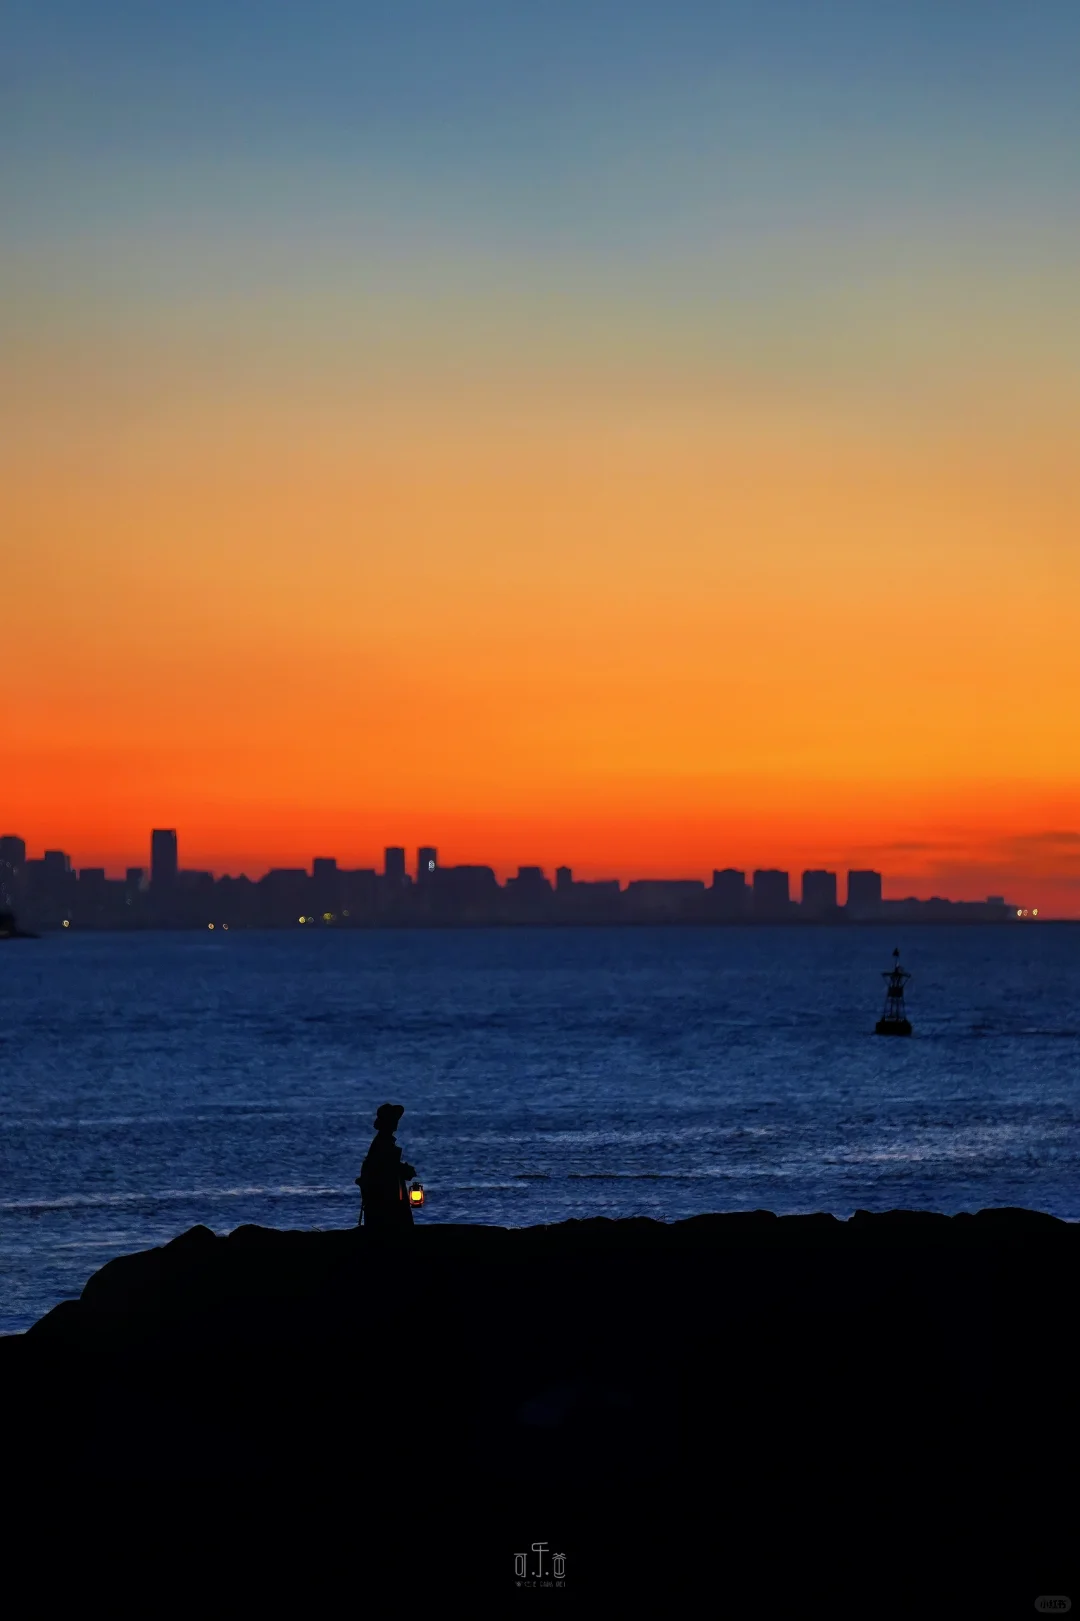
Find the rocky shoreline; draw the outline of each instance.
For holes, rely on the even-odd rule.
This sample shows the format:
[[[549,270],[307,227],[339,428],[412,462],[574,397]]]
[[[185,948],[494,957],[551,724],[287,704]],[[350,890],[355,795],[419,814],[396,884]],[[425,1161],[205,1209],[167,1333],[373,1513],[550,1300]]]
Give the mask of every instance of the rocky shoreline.
[[[350,1473],[356,1489],[409,1470],[446,1495],[479,1493],[490,1503],[654,1503],[727,1513],[733,1499],[776,1505],[796,1494],[807,1512],[864,1513],[868,1502],[917,1504],[928,1525],[1008,1525],[999,1557],[1021,1564],[1052,1556],[1056,1515],[1071,1501],[1078,1409],[1071,1316],[1080,1247],[1080,1227],[1034,1211],[997,1209],[950,1217],[910,1212],[779,1218],[769,1213],[706,1215],[675,1223],[593,1220],[523,1230],[434,1225],[396,1236],[363,1231],[285,1232],[245,1226],[222,1238],[199,1226],[161,1248],[112,1261],[25,1335],[0,1343],[9,1469],[71,1482],[233,1482],[257,1489]]]

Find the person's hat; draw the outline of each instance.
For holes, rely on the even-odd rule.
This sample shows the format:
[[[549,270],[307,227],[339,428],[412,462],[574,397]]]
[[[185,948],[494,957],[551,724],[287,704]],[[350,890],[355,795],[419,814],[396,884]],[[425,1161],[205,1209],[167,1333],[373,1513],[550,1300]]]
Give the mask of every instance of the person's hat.
[[[404,1106],[389,1103],[385,1103],[378,1108],[375,1118],[376,1129],[395,1129],[397,1124],[404,1112]]]

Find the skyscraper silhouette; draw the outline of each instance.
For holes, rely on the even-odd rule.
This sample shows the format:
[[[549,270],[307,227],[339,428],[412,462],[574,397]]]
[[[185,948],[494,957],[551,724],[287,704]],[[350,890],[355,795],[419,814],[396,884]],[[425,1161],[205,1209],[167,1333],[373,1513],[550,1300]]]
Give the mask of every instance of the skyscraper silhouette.
[[[748,891],[743,870],[734,869],[714,870],[709,902],[716,915],[732,920],[744,917],[748,909]]]
[[[175,829],[153,829],[151,837],[151,884],[156,891],[174,890],[177,884],[178,864],[178,848],[177,835]]]
[[[342,875],[335,857],[314,857],[312,864],[312,876],[309,890],[311,910],[328,921],[334,919],[341,908]]]
[[[15,909],[25,866],[25,842],[17,836],[9,834],[0,836],[0,908],[11,911]]]
[[[28,902],[35,920],[47,927],[57,927],[62,920],[70,917],[74,898],[75,876],[72,872],[70,858],[64,851],[46,850],[41,860],[27,862],[24,870],[28,881]]]
[[[880,873],[870,870],[861,870],[848,872],[847,902],[846,909],[849,917],[867,919],[881,915],[882,897],[882,879]]]
[[[789,877],[787,872],[776,870],[756,870],[753,875],[753,908],[756,917],[777,920],[788,916],[790,912]]]
[[[804,914],[820,916],[835,910],[837,903],[837,874],[822,870],[810,870],[803,873],[802,879],[801,903]]]

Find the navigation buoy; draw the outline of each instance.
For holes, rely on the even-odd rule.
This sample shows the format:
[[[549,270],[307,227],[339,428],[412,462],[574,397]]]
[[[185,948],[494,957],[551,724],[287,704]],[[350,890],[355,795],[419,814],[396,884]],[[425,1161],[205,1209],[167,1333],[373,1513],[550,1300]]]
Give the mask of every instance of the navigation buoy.
[[[895,948],[893,953],[894,961],[893,969],[881,973],[887,981],[884,1011],[875,1028],[875,1032],[880,1035],[908,1036],[912,1035],[912,1027],[906,1013],[904,998],[904,986],[912,977],[900,964],[899,949]]]

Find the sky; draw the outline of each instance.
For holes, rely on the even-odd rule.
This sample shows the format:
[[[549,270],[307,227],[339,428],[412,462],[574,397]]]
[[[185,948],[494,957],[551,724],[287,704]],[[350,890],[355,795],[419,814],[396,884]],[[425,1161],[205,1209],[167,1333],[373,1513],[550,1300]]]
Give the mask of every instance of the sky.
[[[333,853],[344,866],[378,865],[384,844],[437,844],[442,862],[571,864],[580,877],[703,876],[717,866],[880,867],[887,895],[989,895],[1080,917],[1080,97],[1080,11],[1071,0],[906,0],[621,1],[327,0],[7,1],[0,24],[0,590],[5,659],[0,830],[112,870],[146,862],[150,826],[177,827],[183,866],[251,874]]]

